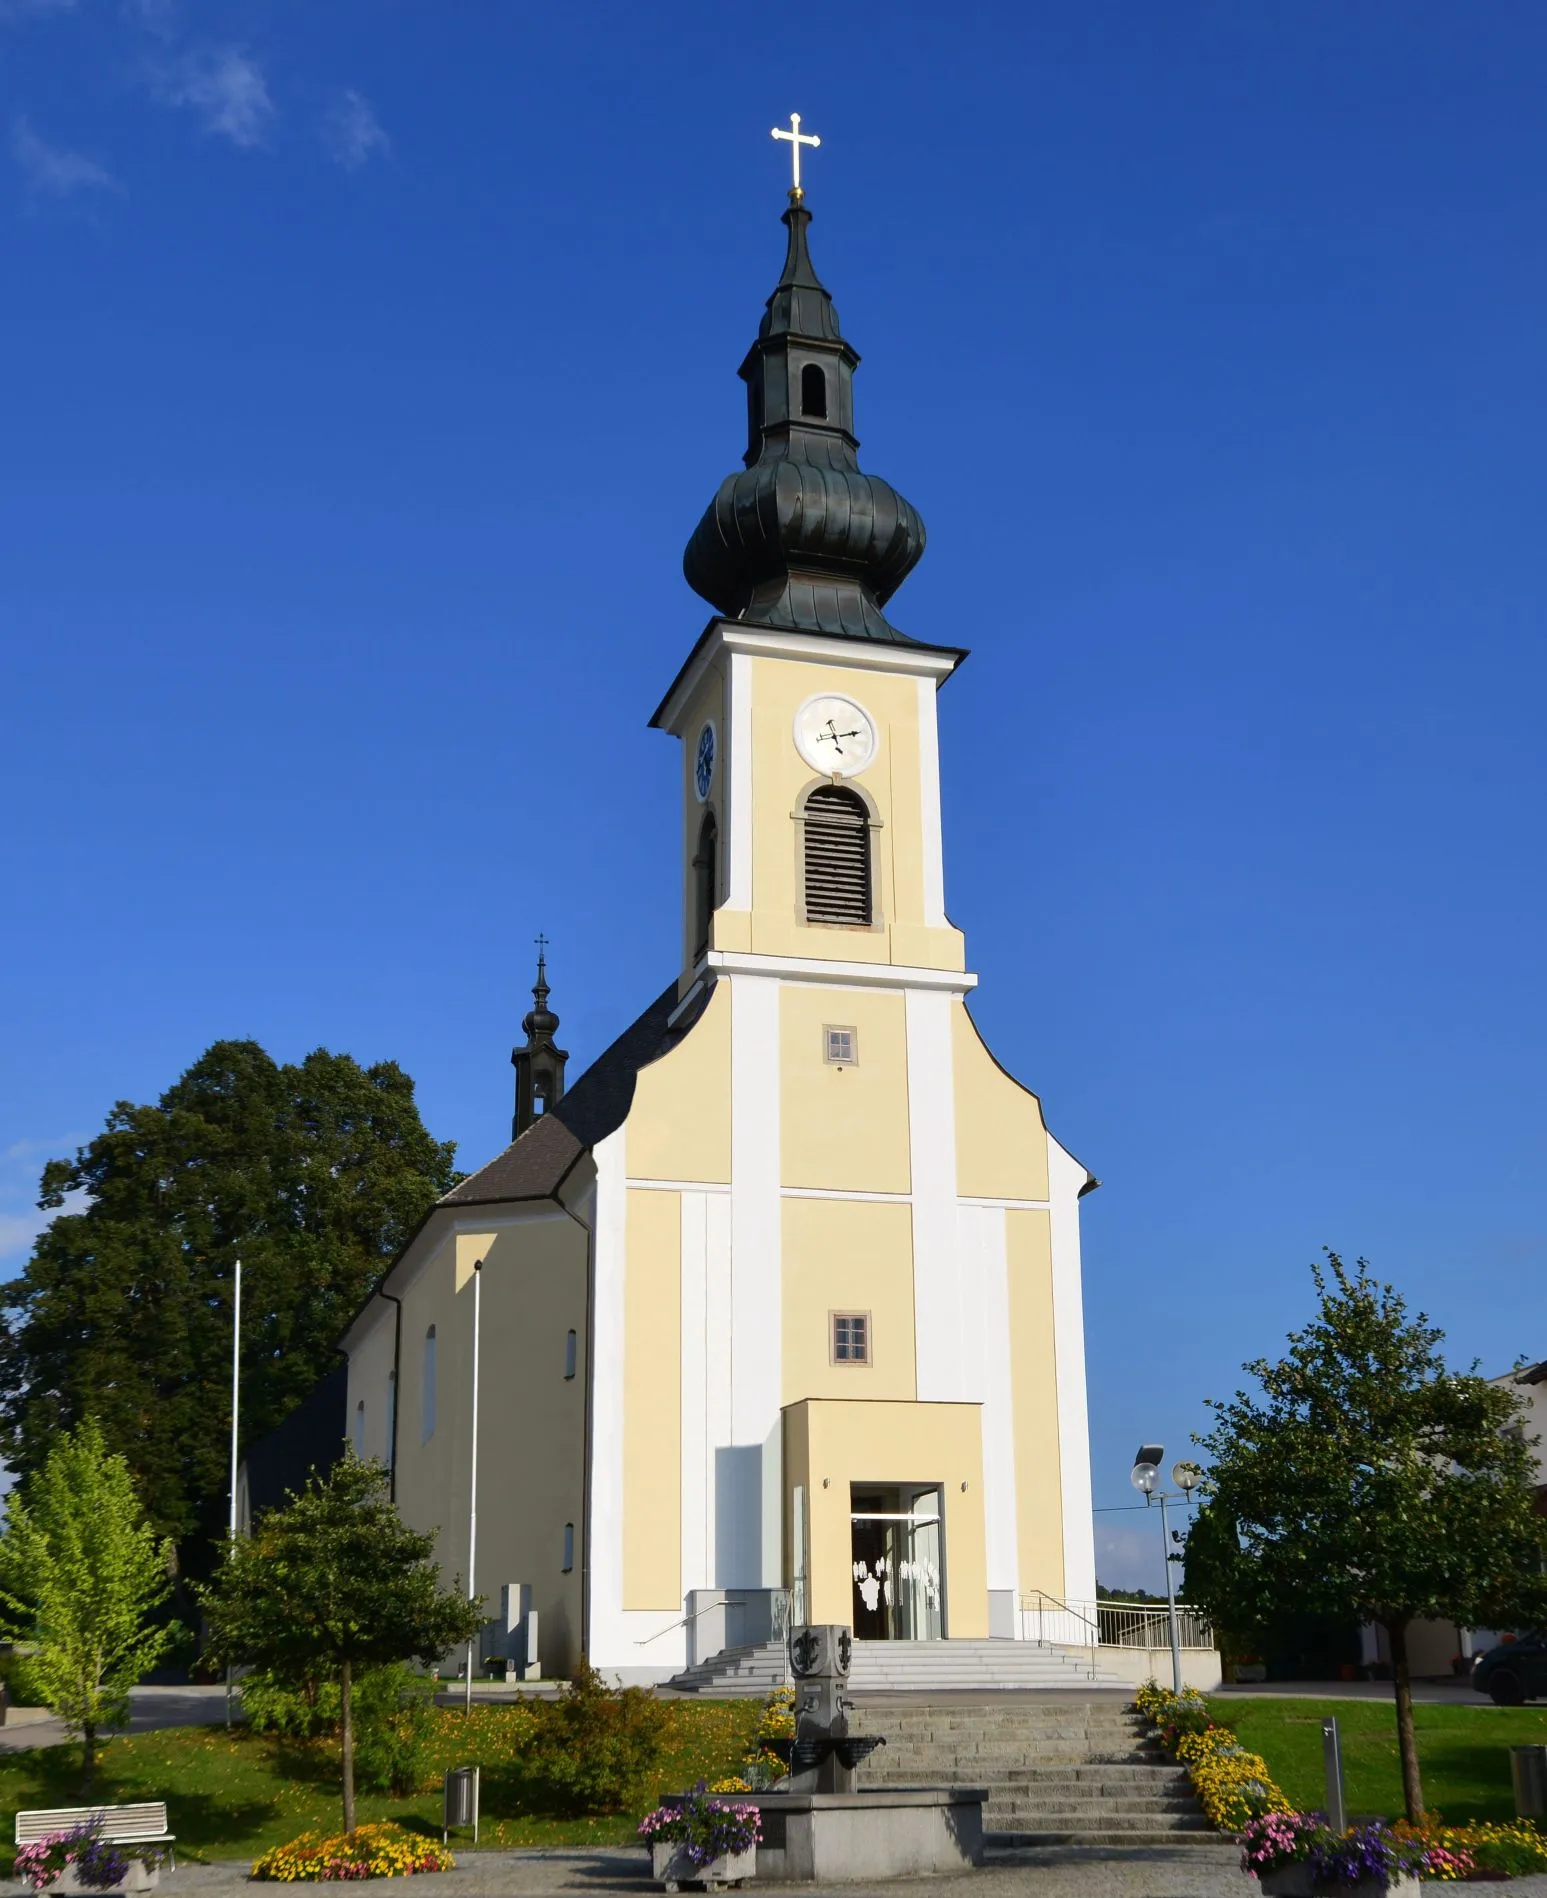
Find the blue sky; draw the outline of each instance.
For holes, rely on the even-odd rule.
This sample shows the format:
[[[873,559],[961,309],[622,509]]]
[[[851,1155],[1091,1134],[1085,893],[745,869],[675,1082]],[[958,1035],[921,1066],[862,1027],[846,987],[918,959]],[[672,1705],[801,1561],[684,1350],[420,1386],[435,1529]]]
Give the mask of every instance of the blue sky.
[[[891,611],[905,631],[974,649],[941,701],[948,899],[982,979],[977,1015],[1001,1059],[1042,1094],[1052,1128],[1106,1183],[1084,1206],[1097,1502],[1120,1506],[1141,1436],[1181,1448],[1213,1396],[1306,1314],[1318,1248],[1364,1253],[1491,1370],[1544,1351],[1542,556],[1547,16],[1537,3],[1248,4],[768,8],[428,4],[428,0],[0,0],[0,337],[7,383],[0,493],[3,749],[0,1265],[21,1265],[39,1163],[93,1132],[116,1097],[152,1098],[216,1036],[253,1035],[283,1058],[321,1044],[406,1065],[431,1127],[476,1165],[506,1137],[513,1039],[543,928],[567,1047],[582,1065],[675,971],[674,747],[644,723],[708,612],[680,579],[681,546],[742,443],[739,362],[781,261],[784,156],[767,135],[793,108],[824,141],[807,168],[814,254],[858,349],[861,455],[919,505],[931,547]],[[1103,1514],[1103,1579],[1155,1583],[1158,1527]]]

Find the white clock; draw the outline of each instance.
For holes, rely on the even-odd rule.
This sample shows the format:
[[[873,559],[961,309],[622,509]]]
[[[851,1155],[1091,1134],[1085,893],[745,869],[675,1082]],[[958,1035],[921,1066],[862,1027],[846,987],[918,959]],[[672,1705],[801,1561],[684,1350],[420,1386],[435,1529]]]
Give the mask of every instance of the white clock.
[[[867,713],[856,702],[839,695],[820,695],[807,700],[796,713],[793,733],[795,745],[808,766],[824,775],[850,777],[861,773],[874,759],[877,743],[875,726]]]

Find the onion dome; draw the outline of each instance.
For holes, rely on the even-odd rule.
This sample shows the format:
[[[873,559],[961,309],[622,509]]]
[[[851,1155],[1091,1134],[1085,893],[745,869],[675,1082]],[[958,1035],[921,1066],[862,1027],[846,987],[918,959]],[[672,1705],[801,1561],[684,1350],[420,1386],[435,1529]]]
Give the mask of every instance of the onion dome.
[[[788,230],[787,260],[740,373],[748,388],[749,440],[744,469],[727,477],[695,530],[683,558],[688,583],[728,618],[812,634],[908,643],[881,611],[923,554],[926,530],[918,513],[888,482],[858,469],[851,380],[860,357],[842,336],[837,313],[809,258],[806,233],[812,218],[797,190],[782,218]]]

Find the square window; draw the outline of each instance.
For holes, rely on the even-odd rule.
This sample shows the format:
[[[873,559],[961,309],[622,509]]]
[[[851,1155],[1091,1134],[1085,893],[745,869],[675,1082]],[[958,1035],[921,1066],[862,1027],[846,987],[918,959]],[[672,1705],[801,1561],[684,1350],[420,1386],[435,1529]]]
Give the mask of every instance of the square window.
[[[824,1062],[831,1065],[857,1065],[857,1032],[852,1026],[824,1026]]]
[[[870,1341],[869,1314],[833,1313],[831,1317],[832,1349],[832,1361],[836,1363],[868,1364],[870,1360],[869,1345]]]

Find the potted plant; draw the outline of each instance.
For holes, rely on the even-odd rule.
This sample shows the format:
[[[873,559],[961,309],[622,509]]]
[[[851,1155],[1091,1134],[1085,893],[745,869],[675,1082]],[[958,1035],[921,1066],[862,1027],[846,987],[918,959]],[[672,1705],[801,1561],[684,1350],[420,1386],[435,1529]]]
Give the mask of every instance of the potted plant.
[[[732,1803],[709,1795],[702,1781],[691,1792],[661,1804],[641,1821],[638,1832],[651,1849],[653,1878],[671,1893],[687,1885],[713,1890],[742,1883],[755,1875],[757,1845],[760,1838],[760,1813],[756,1806]]]
[[[17,1849],[13,1874],[37,1891],[52,1890],[62,1893],[121,1891],[133,1893],[153,1890],[159,1883],[162,1854],[158,1847],[131,1849],[103,1840],[99,1819],[68,1830],[54,1833]]]
[[[1336,1833],[1321,1813],[1271,1812],[1251,1820],[1240,1836],[1242,1869],[1258,1878],[1265,1898],[1380,1898],[1389,1893],[1407,1893],[1416,1898],[1420,1876],[1430,1868],[1428,1851],[1423,1840],[1400,1835],[1379,1821]]]

